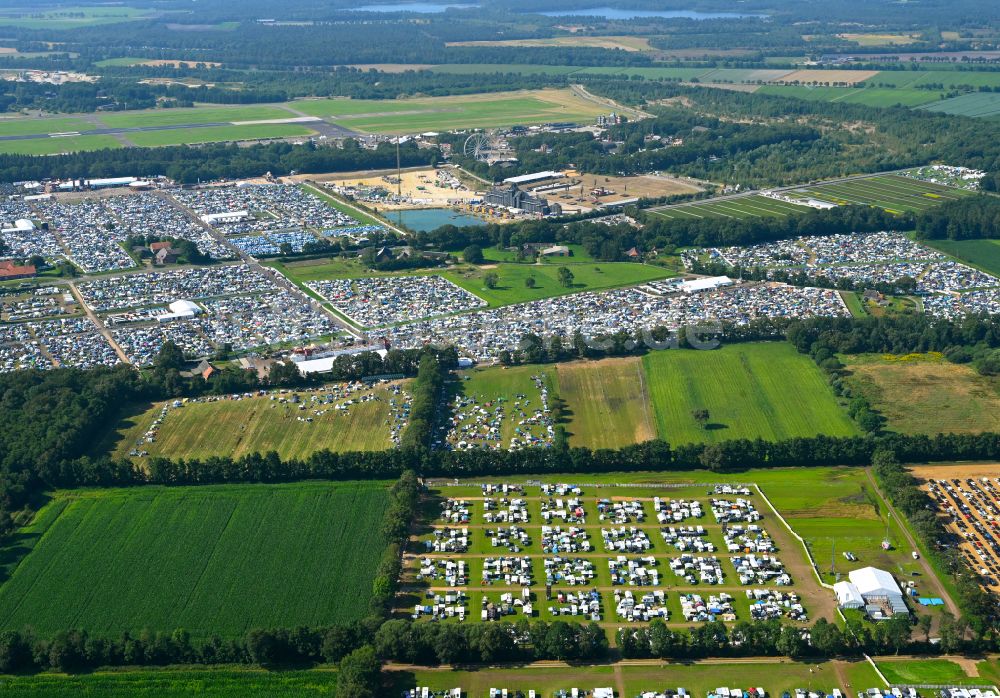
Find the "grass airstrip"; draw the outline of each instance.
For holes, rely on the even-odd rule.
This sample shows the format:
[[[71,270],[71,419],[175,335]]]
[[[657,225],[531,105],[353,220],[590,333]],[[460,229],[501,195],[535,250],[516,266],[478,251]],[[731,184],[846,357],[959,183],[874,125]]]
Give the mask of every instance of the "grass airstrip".
[[[311,483],[282,485],[204,485],[199,487],[116,489],[57,493],[13,543],[6,556],[25,555],[0,588],[0,629],[20,629],[29,624],[46,637],[65,628],[85,627],[94,635],[118,636],[122,631],[187,629],[194,637],[241,635],[253,627],[319,626],[364,617],[375,570],[385,542],[378,530],[389,498],[384,482]]]

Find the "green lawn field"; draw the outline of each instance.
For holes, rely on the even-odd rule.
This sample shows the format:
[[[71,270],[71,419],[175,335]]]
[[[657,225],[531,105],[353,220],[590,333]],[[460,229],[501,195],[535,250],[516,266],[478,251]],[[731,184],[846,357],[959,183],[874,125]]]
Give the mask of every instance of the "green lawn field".
[[[337,677],[336,671],[321,669],[306,671],[283,670],[279,671],[245,668],[164,668],[160,669],[107,671],[79,675],[45,674],[25,676],[0,676],[0,692],[12,698],[78,698],[82,696],[128,696],[132,698],[189,698],[193,695],[209,698],[268,698],[286,696],[304,697],[313,696],[328,698],[333,695]]]
[[[90,151],[123,147],[113,136],[97,135],[89,136],[72,136],[53,138],[48,137],[31,139],[7,141],[0,141],[0,152],[4,153],[30,155],[47,155],[67,152]]]
[[[742,438],[775,440],[822,434],[833,436],[852,435],[858,432],[845,412],[838,404],[820,371],[808,357],[799,354],[787,343],[733,344],[714,351],[667,351],[650,353],[643,359],[659,435],[670,443],[711,442]],[[691,415],[697,409],[709,409],[710,417],[704,429]]]
[[[268,105],[252,105],[252,106],[180,108],[107,113],[100,116],[100,121],[110,128],[121,128],[165,126],[212,123],[227,123],[239,121],[248,121],[293,118],[298,115],[278,106]]]
[[[986,661],[977,663],[980,676],[971,677],[959,664],[946,659],[898,660],[887,658],[878,660],[878,668],[892,684],[917,685],[925,684],[942,685],[982,685],[993,684],[1000,679],[1000,671],[995,662]]]
[[[563,402],[566,415],[566,428],[571,445],[592,448],[616,448],[656,438],[656,426],[648,393],[642,361],[637,358],[603,359],[596,362],[576,362],[559,364],[556,373],[558,380],[557,392]]]
[[[314,133],[311,129],[297,124],[259,124],[255,125],[202,127],[130,133],[126,136],[137,146],[148,147],[200,143],[309,136]]]
[[[910,434],[967,433],[990,432],[1000,429],[1000,382],[995,377],[981,376],[969,365],[951,364],[938,354],[900,356],[854,355],[844,358],[851,375],[847,379],[853,387],[867,397],[887,421],[886,428],[896,432]]]
[[[805,663],[787,661],[783,662],[737,663],[714,662],[710,665],[691,664],[670,664],[659,666],[623,666],[618,670],[605,666],[575,666],[568,670],[563,667],[537,668],[485,668],[470,672],[419,671],[415,674],[410,672],[394,672],[396,690],[401,691],[417,685],[440,689],[461,687],[472,697],[486,696],[490,687],[538,691],[543,698],[551,698],[555,691],[576,688],[591,690],[598,687],[610,687],[626,698],[638,695],[643,691],[685,688],[690,695],[701,697],[721,686],[734,687],[761,686],[771,695],[779,696],[784,692],[798,688],[829,691],[838,687],[847,695],[854,695],[858,689],[884,686],[872,668],[865,662],[839,662],[840,670],[846,681],[841,683],[833,662]]]
[[[294,405],[282,404],[264,397],[187,404],[169,411],[157,435],[155,443],[140,443],[143,436],[160,414],[163,403],[158,403],[123,420],[105,443],[116,457],[126,457],[133,448],[145,449],[152,456],[160,455],[173,458],[202,458],[221,455],[240,457],[254,452],[265,453],[274,449],[283,459],[304,457],[323,448],[337,452],[384,450],[392,447],[388,425],[390,396],[386,388],[376,388],[377,400],[351,405],[347,413],[329,408],[321,416],[313,410],[299,410]],[[312,422],[299,421],[303,414],[312,418]]]
[[[1000,276],[1000,240],[990,239],[954,240],[928,240],[922,242],[945,253],[994,275]]]
[[[277,485],[204,485],[199,487],[114,489],[57,493],[38,515],[36,523],[21,532],[17,545],[30,549],[0,589],[0,629],[19,629],[28,625],[45,636],[67,628],[82,627],[95,635],[116,636],[125,631],[186,629],[195,637],[240,635],[253,627],[319,626],[365,616],[374,572],[385,543],[378,528],[389,499],[385,482]]]
[[[493,268],[473,267],[465,266],[443,272],[443,276],[487,301],[491,307],[519,303],[584,291],[591,291],[638,284],[652,280],[672,277],[674,273],[664,268],[634,263],[572,263],[572,258],[566,258],[563,264],[549,263],[539,265],[513,264],[498,264]],[[572,287],[561,286],[557,270],[563,266],[569,268],[574,276]],[[487,273],[496,273],[499,278],[495,288],[486,288],[484,280]],[[529,277],[535,279],[535,286],[529,289],[525,282]]]

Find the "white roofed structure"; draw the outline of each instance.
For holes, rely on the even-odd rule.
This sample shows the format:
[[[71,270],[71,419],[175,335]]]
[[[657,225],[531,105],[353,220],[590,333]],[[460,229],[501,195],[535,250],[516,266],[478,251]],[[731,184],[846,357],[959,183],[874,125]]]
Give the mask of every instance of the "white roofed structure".
[[[688,294],[702,292],[730,286],[734,283],[730,277],[726,276],[718,276],[716,277],[709,277],[696,279],[685,281],[680,284],[680,288],[683,292]]]
[[[850,582],[855,586],[868,606],[874,605],[885,608],[891,611],[890,615],[909,612],[906,606],[902,592],[899,586],[889,572],[873,567],[867,567],[849,572]]]
[[[511,184],[522,184],[549,179],[561,178],[565,176],[563,172],[559,171],[542,171],[539,172],[510,177],[503,180],[504,183]]]
[[[838,604],[841,609],[862,609],[865,605],[864,600],[859,590],[853,583],[844,581],[835,584],[833,588],[837,598]]]

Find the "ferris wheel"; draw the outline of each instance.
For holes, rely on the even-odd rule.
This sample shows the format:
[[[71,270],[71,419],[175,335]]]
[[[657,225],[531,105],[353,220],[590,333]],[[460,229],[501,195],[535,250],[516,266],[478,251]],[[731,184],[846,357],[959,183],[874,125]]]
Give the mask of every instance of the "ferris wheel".
[[[487,133],[474,133],[465,140],[463,151],[465,156],[482,162],[486,162],[491,159],[496,149],[494,141]]]

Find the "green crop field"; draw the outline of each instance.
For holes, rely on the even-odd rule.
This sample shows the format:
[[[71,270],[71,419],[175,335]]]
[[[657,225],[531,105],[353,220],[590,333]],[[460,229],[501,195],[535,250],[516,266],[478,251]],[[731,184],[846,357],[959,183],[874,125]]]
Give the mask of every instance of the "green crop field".
[[[0,676],[0,693],[9,698],[79,698],[83,696],[127,696],[131,698],[190,698],[193,694],[205,698],[270,698],[284,696],[331,698],[335,688],[337,673],[331,670],[297,671],[293,670],[271,671],[247,668],[222,669],[212,668],[160,669],[109,671],[78,675],[44,674],[25,676]]]
[[[123,147],[113,136],[99,135],[90,135],[88,136],[71,136],[52,138],[48,137],[22,140],[0,141],[0,152],[12,154],[37,155],[47,155],[71,152],[100,150]]]
[[[290,485],[236,485],[59,492],[37,515],[37,523],[25,529],[19,545],[30,549],[0,588],[0,629],[18,629],[29,625],[44,636],[71,627],[83,627],[95,635],[117,636],[123,631],[186,629],[195,637],[239,635],[254,627],[316,626],[363,617],[366,612],[374,571],[385,543],[378,528],[389,498],[384,482],[356,483],[301,483]]]
[[[995,377],[981,376],[970,366],[949,363],[937,354],[899,357],[875,355],[849,356],[847,363],[850,373],[849,382],[872,402],[887,420],[887,428],[902,433],[924,434],[989,432],[1000,429],[1000,384]]]
[[[92,129],[91,125],[85,121],[73,118],[5,118],[0,120],[0,136],[46,135],[52,133],[74,132]]]
[[[385,450],[392,447],[387,421],[390,417],[389,390],[381,386],[373,392],[379,399],[352,405],[346,410],[315,408],[300,411],[297,406],[261,397],[194,403],[170,410],[159,429],[154,443],[146,443],[143,437],[160,414],[164,403],[158,403],[125,418],[103,444],[115,457],[124,458],[135,448],[148,451],[150,455],[177,458],[201,458],[226,455],[238,457],[256,452],[276,451],[283,459],[304,457],[323,448],[337,452]],[[308,395],[302,394],[303,404],[308,404]],[[312,422],[303,421],[307,415]]]
[[[589,362],[559,363],[556,373],[558,378],[557,393],[563,402],[566,419],[565,427],[572,445],[592,448],[615,448],[656,438],[656,426],[646,385],[645,374],[641,360],[636,357]]]
[[[709,217],[719,217],[737,219],[744,219],[762,217],[784,217],[790,214],[808,212],[807,207],[757,195],[751,195],[722,201],[708,201],[701,203],[653,209],[653,213],[674,220],[691,220]]]
[[[314,133],[311,129],[297,124],[259,124],[255,125],[203,127],[129,133],[126,137],[137,146],[148,147],[198,143],[295,137],[305,137]]]
[[[252,106],[216,107],[199,107],[107,113],[100,116],[101,122],[111,128],[151,127],[214,123],[229,123],[239,121],[247,121],[295,118],[296,114],[278,106],[253,105]]]
[[[487,301],[491,307],[525,302],[583,291],[591,291],[638,284],[652,280],[672,277],[674,273],[661,267],[632,263],[571,263],[568,257],[564,265],[551,264],[537,265],[513,264],[498,264],[495,268],[463,267],[446,271],[443,276]],[[564,266],[569,268],[574,276],[572,286],[567,288],[559,284],[558,269]],[[499,278],[495,288],[486,288],[484,278],[487,273],[496,273]],[[535,279],[535,286],[529,289],[524,283],[528,277]]]
[[[757,89],[756,93],[815,101],[836,102],[845,102],[877,107],[889,107],[893,106],[914,107],[938,100],[940,93],[931,90],[911,88],[851,87],[810,87],[798,85],[765,85]]]
[[[297,101],[292,106],[303,113],[326,118],[346,127],[359,131],[377,133],[400,133],[467,128],[487,128],[511,125],[571,121],[589,121],[604,111],[600,106],[577,97],[568,90],[545,89],[523,92],[398,100],[358,100],[342,99]]]
[[[971,93],[925,105],[921,109],[932,112],[981,118],[987,118],[1000,116],[1000,94],[994,93]]]
[[[922,242],[960,260],[996,276],[1000,276],[1000,240],[992,239],[972,239],[955,241],[949,240],[927,240]]]
[[[820,371],[808,357],[799,354],[787,343],[727,345],[715,351],[668,351],[651,353],[643,359],[660,437],[674,444],[760,438],[774,440],[818,435],[843,436],[857,433],[854,425],[837,402]],[[704,428],[691,415],[698,409],[709,409],[710,417]]]

